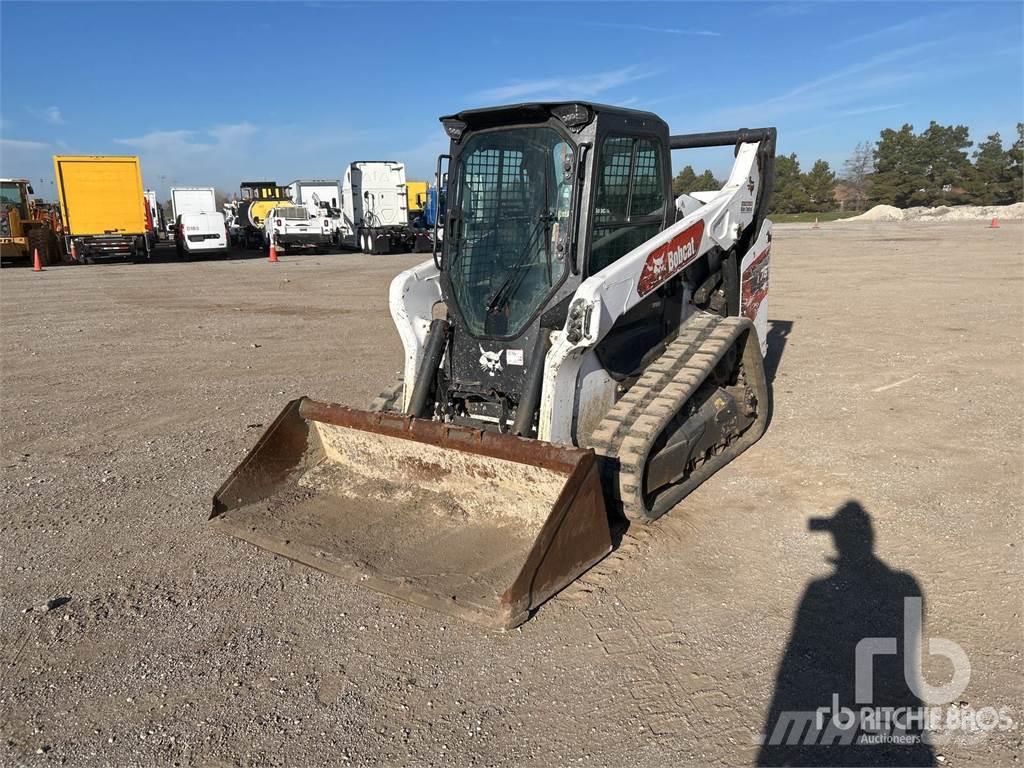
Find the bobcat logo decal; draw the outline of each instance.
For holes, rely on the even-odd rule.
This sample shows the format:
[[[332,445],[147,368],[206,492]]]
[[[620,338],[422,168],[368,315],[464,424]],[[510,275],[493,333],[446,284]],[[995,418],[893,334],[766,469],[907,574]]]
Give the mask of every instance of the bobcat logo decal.
[[[493,377],[497,372],[503,370],[501,359],[504,349],[497,352],[491,352],[484,350],[483,346],[478,344],[481,354],[479,361],[481,367],[488,375]]]

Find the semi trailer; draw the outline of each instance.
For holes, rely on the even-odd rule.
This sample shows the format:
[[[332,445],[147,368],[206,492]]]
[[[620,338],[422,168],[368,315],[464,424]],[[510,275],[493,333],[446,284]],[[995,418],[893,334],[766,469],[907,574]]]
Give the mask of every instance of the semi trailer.
[[[425,234],[419,234],[409,225],[407,188],[404,163],[392,161],[355,161],[346,168],[342,184],[340,239],[342,245],[368,253],[381,254],[414,250],[429,250],[430,246]]]

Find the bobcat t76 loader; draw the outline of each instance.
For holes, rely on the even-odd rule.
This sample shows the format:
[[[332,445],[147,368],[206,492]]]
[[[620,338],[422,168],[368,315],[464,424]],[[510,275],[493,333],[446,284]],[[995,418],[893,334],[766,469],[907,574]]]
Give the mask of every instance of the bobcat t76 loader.
[[[390,288],[390,309],[404,348],[404,379],[364,411],[302,398],[289,404],[214,497],[213,525],[274,552],[388,594],[490,626],[510,628],[610,552],[622,525],[654,520],[757,440],[766,428],[771,404],[764,371],[771,222],[765,218],[771,188],[776,132],[772,128],[674,136],[655,114],[588,103],[531,103],[466,111],[441,119],[452,147],[437,163],[448,165],[448,209],[433,259],[397,275]],[[734,146],[735,164],[722,190],[672,197],[671,149]]]

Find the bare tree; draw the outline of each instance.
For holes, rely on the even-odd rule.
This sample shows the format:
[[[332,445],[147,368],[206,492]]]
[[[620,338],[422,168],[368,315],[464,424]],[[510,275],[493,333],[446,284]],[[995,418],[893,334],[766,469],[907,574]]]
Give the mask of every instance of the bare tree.
[[[865,207],[868,196],[870,177],[874,170],[875,149],[868,141],[857,144],[852,154],[845,162],[843,168],[842,178],[851,193],[851,200],[856,210],[861,210]]]

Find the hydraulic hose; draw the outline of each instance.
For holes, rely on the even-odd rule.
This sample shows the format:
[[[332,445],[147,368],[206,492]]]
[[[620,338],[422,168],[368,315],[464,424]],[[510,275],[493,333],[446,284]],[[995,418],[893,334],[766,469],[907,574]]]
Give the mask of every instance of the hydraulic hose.
[[[447,321],[440,319],[434,319],[431,323],[426,343],[424,354],[419,367],[408,410],[408,414],[415,417],[428,417],[432,414],[428,413],[428,399],[437,370],[440,366],[443,355],[446,348],[450,325]]]
[[[538,341],[534,348],[531,358],[526,390],[523,397],[518,406],[511,433],[520,436],[529,436],[540,399],[542,390],[544,366],[547,352],[550,346],[550,335],[545,329],[541,328],[542,337]]]

